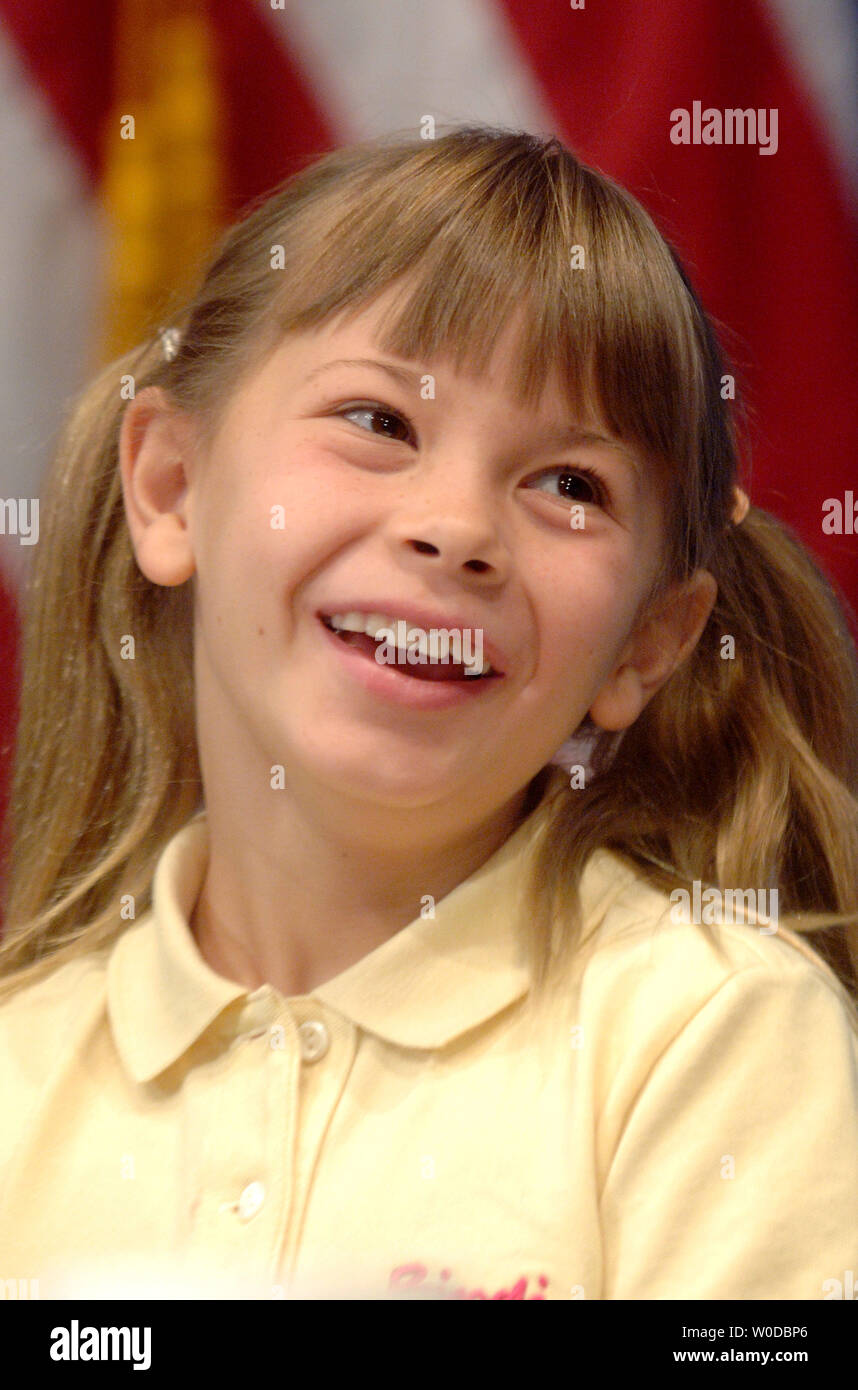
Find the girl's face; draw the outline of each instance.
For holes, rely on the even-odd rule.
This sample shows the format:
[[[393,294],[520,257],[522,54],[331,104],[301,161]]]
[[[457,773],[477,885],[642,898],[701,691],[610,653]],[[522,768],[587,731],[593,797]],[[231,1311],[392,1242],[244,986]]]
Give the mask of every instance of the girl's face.
[[[657,570],[661,522],[657,496],[643,463],[616,444],[562,434],[572,426],[599,429],[595,420],[571,421],[555,383],[549,383],[537,413],[518,408],[506,383],[514,362],[516,325],[504,332],[486,378],[457,377],[447,361],[411,363],[384,355],[373,334],[390,292],[350,322],[287,338],[235,395],[207,454],[183,456],[188,487],[172,509],[184,522],[168,532],[160,520],[147,534],[129,517],[141,568],[158,583],[178,583],[195,571],[195,664],[201,756],[230,757],[236,782],[250,773],[267,791],[272,767],[283,765],[286,779],[309,779],[344,797],[394,808],[446,808],[455,818],[487,816],[516,797],[588,712],[605,728],[626,727],[662,679],[629,635],[636,609]],[[386,665],[332,633],[323,619],[356,611],[406,619],[408,627],[471,629],[472,647],[503,674],[453,683],[422,680],[406,673],[426,667]]]

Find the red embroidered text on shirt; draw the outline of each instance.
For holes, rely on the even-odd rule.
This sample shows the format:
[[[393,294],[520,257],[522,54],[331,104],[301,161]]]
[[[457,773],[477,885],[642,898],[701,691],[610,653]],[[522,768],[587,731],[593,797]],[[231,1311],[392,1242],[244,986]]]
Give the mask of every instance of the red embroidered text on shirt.
[[[397,1266],[390,1274],[389,1288],[398,1293],[408,1293],[418,1290],[421,1295],[433,1294],[439,1297],[453,1299],[504,1299],[523,1300],[528,1297],[531,1301],[544,1300],[545,1295],[541,1293],[526,1295],[527,1277],[521,1276],[511,1289],[502,1289],[491,1295],[480,1289],[468,1290],[463,1286],[453,1288],[445,1283],[433,1285],[424,1283],[428,1272],[427,1267],[418,1262]],[[442,1269],[440,1276],[442,1281],[450,1280],[452,1273],[449,1269]],[[542,1289],[548,1286],[547,1276],[539,1275],[537,1282]]]

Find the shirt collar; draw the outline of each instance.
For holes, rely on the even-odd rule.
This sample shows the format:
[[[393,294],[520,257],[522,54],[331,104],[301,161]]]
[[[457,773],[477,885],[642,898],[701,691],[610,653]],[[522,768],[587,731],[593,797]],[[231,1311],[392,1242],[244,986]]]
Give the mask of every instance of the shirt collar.
[[[417,918],[374,950],[307,995],[382,1038],[409,1048],[435,1048],[487,1020],[527,993],[531,983],[520,926],[528,863],[547,822],[544,799],[482,866],[434,905],[434,917]],[[229,1004],[252,996],[248,988],[217,974],[205,961],[192,934],[190,920],[207,868],[209,845],[206,811],[200,811],[165,844],[154,871],[151,909],[119,937],[110,954],[107,982],[108,1008],[115,1041],[125,1066],[136,1081],[148,1081],[178,1059]],[[581,886],[585,922],[607,889],[605,855],[599,851],[589,859]],[[282,999],[270,986],[256,992]]]

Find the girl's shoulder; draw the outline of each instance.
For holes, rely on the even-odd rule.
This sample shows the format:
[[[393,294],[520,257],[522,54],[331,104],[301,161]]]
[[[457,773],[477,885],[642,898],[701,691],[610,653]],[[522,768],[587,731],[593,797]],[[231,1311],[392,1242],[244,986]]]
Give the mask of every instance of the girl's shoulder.
[[[690,1018],[725,987],[752,989],[757,995],[813,992],[821,999],[836,999],[858,1032],[855,1007],[841,981],[813,947],[809,938],[778,917],[776,896],[720,893],[702,884],[692,885],[685,894],[667,891],[651,883],[641,868],[617,852],[600,848],[587,861],[581,883],[584,932],[577,958],[582,988],[593,996],[603,993],[616,1004],[624,995],[636,1010],[650,1008]]]
[[[63,961],[34,978],[11,989],[7,980],[0,981],[0,1047],[7,1054],[23,1047],[31,1064],[42,1050],[47,1057],[56,1057],[59,1050],[67,1052],[86,1032],[94,1017],[105,1008],[107,967],[113,943]]]

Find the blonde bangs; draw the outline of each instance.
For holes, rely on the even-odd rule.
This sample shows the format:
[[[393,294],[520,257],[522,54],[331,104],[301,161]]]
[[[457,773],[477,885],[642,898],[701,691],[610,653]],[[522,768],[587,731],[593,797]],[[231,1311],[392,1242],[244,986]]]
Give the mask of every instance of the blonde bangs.
[[[360,314],[393,286],[400,288],[380,328],[379,349],[419,363],[448,356],[457,372],[484,375],[501,333],[514,315],[520,315],[520,339],[510,391],[521,406],[537,406],[550,377],[557,381],[573,420],[590,418],[635,449],[651,470],[667,509],[671,571],[698,558],[678,523],[681,515],[698,511],[697,465],[705,398],[705,365],[692,305],[678,265],[646,212],[617,185],[579,163],[560,143],[512,134],[486,141],[481,131],[464,131],[455,144],[416,141],[378,148],[358,160],[355,150],[340,152],[341,178],[336,200],[314,193],[271,234],[283,253],[282,288],[268,304],[262,315],[270,350],[282,336]]]

